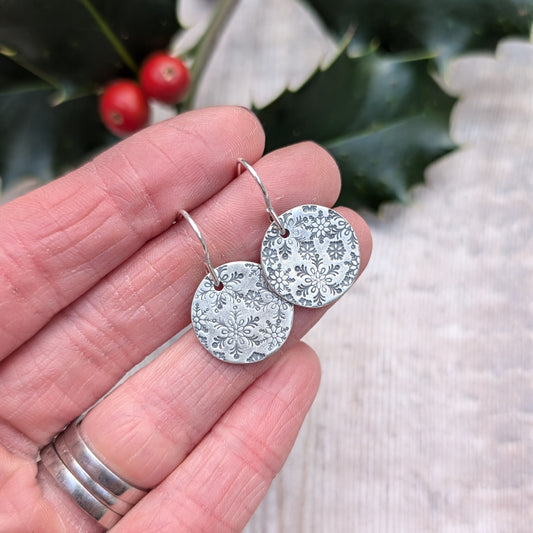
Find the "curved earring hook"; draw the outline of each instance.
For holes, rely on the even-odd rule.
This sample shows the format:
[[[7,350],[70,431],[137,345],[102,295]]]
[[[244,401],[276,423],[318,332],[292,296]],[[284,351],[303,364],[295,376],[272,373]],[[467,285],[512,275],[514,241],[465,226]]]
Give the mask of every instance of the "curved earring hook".
[[[209,272],[213,279],[215,289],[222,288],[222,283],[215,271],[210,260],[209,252],[205,241],[197,225],[187,211],[180,209],[179,212],[187,221],[190,225],[201,243],[205,253],[205,262]]]
[[[274,210],[270,201],[268,193],[262,181],[257,173],[253,167],[246,160],[242,158],[238,158],[237,163],[237,167],[238,173],[241,165],[248,170],[260,187],[264,197],[270,219],[276,224],[280,231],[282,237],[287,234],[287,229],[283,225]]]

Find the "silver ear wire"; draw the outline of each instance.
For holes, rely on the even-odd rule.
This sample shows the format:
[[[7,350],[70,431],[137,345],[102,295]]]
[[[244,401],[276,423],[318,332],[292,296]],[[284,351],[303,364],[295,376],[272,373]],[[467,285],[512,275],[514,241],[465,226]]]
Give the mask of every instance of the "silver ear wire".
[[[238,158],[237,163],[237,168],[239,172],[241,166],[248,170],[254,179],[260,187],[264,197],[267,208],[268,213],[272,222],[274,222],[280,231],[282,237],[287,235],[287,229],[283,225],[281,221],[275,212],[270,201],[268,193],[262,181],[252,165],[242,158]]]
[[[215,269],[214,269],[210,260],[209,252],[205,241],[197,225],[187,211],[180,209],[179,212],[180,215],[187,220],[193,230],[200,241],[204,250],[205,254],[205,263],[213,279],[214,285],[217,289],[222,286],[222,282],[217,275]]]

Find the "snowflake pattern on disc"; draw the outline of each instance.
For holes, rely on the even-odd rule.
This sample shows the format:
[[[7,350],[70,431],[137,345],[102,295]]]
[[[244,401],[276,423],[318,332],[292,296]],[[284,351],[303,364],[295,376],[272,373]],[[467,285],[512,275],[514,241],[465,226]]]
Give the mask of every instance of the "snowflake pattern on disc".
[[[260,264],[248,262],[230,262],[215,269],[223,287],[220,291],[215,289],[213,280],[209,274],[200,283],[193,298],[191,314],[193,328],[201,344],[213,355],[219,359],[231,363],[251,363],[262,360],[275,352],[284,344],[291,330],[294,310],[293,305],[282,299],[270,289],[264,278]]]
[[[279,218],[290,234],[283,238],[275,222],[270,225],[263,240],[261,254],[261,261],[264,274],[272,290],[284,299],[296,305],[313,308],[322,307],[335,301],[347,291],[355,281],[360,263],[359,244],[353,229],[345,218],[331,209],[316,205],[303,205],[286,211]]]

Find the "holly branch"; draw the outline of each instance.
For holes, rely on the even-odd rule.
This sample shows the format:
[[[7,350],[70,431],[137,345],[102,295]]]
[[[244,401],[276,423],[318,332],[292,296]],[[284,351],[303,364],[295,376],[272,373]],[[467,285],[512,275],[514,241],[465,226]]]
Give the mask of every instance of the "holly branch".
[[[337,0],[308,0],[308,4],[339,41],[339,55],[327,68],[319,68],[298,91],[287,91],[265,108],[255,110],[265,127],[269,149],[308,138],[323,144],[337,160],[343,176],[342,203],[376,209],[383,203],[392,200],[409,201],[411,186],[422,181],[428,164],[455,148],[449,134],[449,118],[455,101],[439,83],[450,59],[469,51],[493,49],[501,38],[511,35],[528,36],[533,18],[533,0]],[[30,175],[47,181],[78,165],[118,140],[105,126],[99,115],[99,98],[113,80],[125,78],[137,85],[137,69],[153,52],[167,50],[172,38],[183,29],[176,18],[176,0],[74,0],[70,2],[27,0],[0,0],[2,19],[0,33],[0,176],[4,190]],[[202,75],[238,0],[219,0],[211,22],[197,46],[189,50],[185,63],[191,68],[187,95],[175,92],[179,111],[193,106]],[[155,73],[172,80],[173,66],[159,62]],[[123,125],[124,117],[111,106],[114,125]],[[341,44],[350,27],[354,30],[347,46]],[[141,87],[140,99],[149,90]],[[134,127],[144,126],[143,118]]]

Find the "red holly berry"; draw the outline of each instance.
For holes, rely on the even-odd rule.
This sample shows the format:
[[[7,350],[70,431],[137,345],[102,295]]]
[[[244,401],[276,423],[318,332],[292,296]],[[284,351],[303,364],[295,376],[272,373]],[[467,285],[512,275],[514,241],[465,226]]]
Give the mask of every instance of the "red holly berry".
[[[135,82],[125,79],[120,79],[112,82],[108,85],[100,98],[99,107],[102,120],[109,130],[117,136],[126,136],[139,130],[147,124],[149,117],[149,109],[146,97],[139,86]]]
[[[188,69],[179,58],[173,57],[164,52],[155,52],[148,57],[141,66],[140,77],[140,82],[142,89],[146,96],[168,104],[175,104],[182,100],[189,88],[190,84],[190,77]]]

